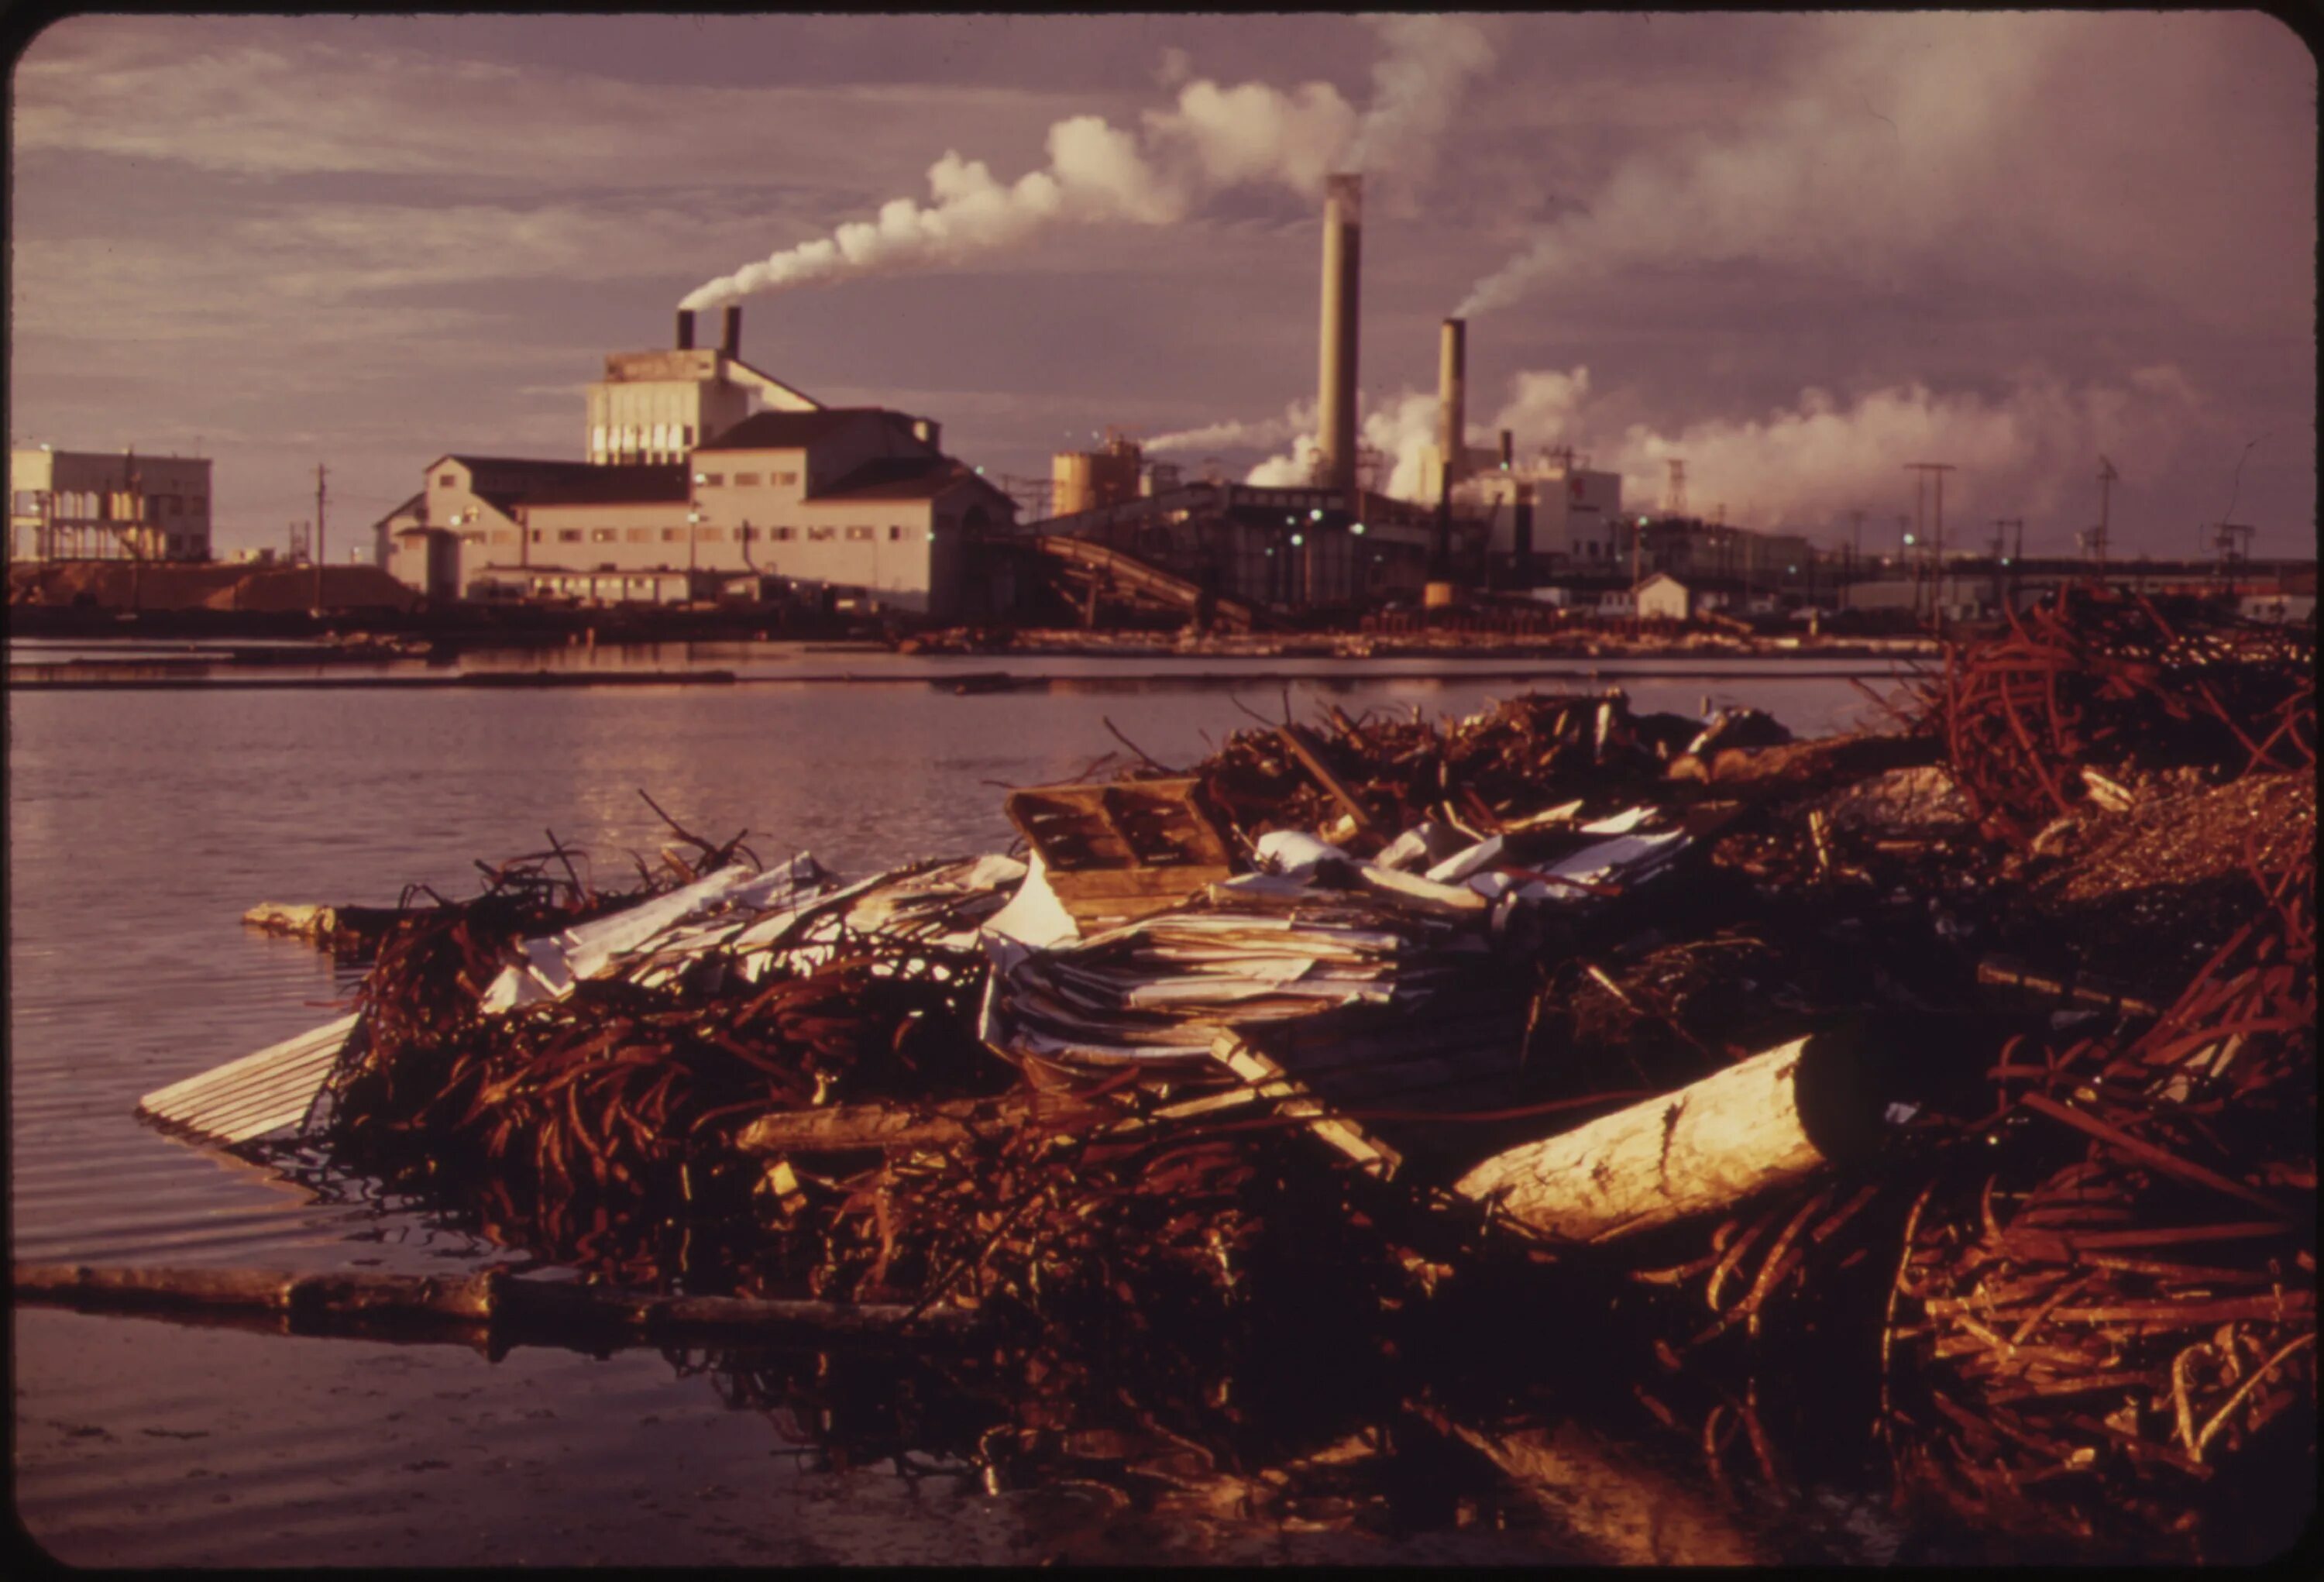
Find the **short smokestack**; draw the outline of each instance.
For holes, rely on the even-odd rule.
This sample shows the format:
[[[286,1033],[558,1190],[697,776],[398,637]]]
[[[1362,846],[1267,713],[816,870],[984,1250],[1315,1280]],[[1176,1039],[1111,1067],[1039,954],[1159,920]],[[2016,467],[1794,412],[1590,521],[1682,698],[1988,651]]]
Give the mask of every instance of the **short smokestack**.
[[[679,310],[677,314],[676,324],[676,349],[687,351],[695,347],[696,314],[690,310]]]
[[[721,350],[728,359],[739,360],[740,344],[742,329],[742,310],[739,304],[729,304],[724,308],[722,332]]]
[[[1349,173],[1328,178],[1323,218],[1318,431],[1321,482],[1326,487],[1352,490],[1356,480],[1356,453],[1361,187],[1361,176]]]
[[[1509,470],[1513,464],[1513,431],[1506,429],[1499,431],[1499,458],[1502,470]]]
[[[1439,447],[1444,476],[1448,481],[1457,483],[1465,472],[1465,320],[1451,317],[1442,322],[1440,378]]]

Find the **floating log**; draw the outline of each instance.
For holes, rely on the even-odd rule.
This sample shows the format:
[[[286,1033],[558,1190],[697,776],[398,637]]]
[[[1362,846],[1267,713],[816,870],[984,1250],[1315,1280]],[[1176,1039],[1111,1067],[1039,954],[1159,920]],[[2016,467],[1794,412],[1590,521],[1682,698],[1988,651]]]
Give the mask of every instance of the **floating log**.
[[[14,1267],[14,1300],[97,1311],[142,1312],[167,1318],[215,1310],[281,1314],[294,1330],[315,1331],[397,1322],[488,1327],[496,1330],[659,1343],[698,1335],[767,1340],[844,1337],[922,1339],[962,1336],[983,1327],[976,1310],[946,1307],[921,1312],[899,1305],[641,1293],[602,1286],[526,1281],[495,1271],[457,1277],[405,1275],[374,1272],[303,1272],[233,1268],[128,1267],[16,1263]]]
[[[247,911],[242,919],[244,924],[269,934],[304,939],[321,947],[353,952],[374,948],[395,923],[409,913],[395,908],[273,903],[264,902]]]
[[[1677,1091],[1623,1109],[1569,1132],[1495,1155],[1468,1171],[1455,1189],[1536,1233],[1559,1240],[1599,1243],[1718,1209],[1807,1175],[1835,1160],[1857,1160],[1877,1151],[1887,1099],[1877,1089],[1858,1031],[1844,1030],[1794,1041]]]
[[[1063,1093],[1036,1090],[1006,1094],[997,1097],[913,1106],[868,1104],[770,1113],[748,1124],[736,1137],[736,1148],[752,1154],[823,1153],[866,1150],[946,1149],[991,1133],[1013,1131],[1028,1126],[1064,1130],[1093,1127],[1120,1117],[1120,1108],[1076,1100]]]

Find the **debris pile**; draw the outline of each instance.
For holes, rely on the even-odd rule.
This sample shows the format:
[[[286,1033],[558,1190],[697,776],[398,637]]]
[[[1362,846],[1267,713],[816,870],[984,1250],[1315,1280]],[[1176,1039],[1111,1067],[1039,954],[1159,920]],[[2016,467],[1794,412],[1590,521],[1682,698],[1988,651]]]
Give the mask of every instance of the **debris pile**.
[[[1797,743],[1763,715],[1633,716],[1620,692],[1518,698],[1446,725],[1325,709],[1315,725],[1261,720],[1183,771],[1139,754],[1108,781],[1011,793],[1025,853],[919,865],[846,884],[803,854],[777,867],[687,833],[633,891],[592,891],[562,847],[491,870],[481,898],[412,910],[384,935],[345,1050],[296,1147],[519,1244],[628,1285],[982,1314],[1019,1337],[1027,1378],[1167,1380],[1174,1433],[1240,1436],[1251,1427],[1198,1385],[1288,1330],[1315,1356],[1398,1358],[1397,1369],[1542,1371],[1545,1326],[1590,1338],[1563,1351],[1706,1459],[1770,1486],[1853,1471],[1882,1443],[1903,1494],[2014,1529],[2213,1537],[2241,1522],[2264,1464],[2314,1470],[2313,652],[2190,610],[2079,592],[1948,661],[1890,734]]]

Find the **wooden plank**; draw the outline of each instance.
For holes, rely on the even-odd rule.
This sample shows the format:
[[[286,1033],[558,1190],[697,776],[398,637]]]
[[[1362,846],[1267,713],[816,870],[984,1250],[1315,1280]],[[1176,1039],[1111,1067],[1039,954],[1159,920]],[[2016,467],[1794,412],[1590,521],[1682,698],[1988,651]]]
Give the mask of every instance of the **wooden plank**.
[[[1401,1168],[1402,1157],[1385,1144],[1375,1141],[1354,1123],[1328,1115],[1326,1105],[1313,1096],[1292,1096],[1306,1090],[1268,1058],[1231,1031],[1222,1032],[1211,1046],[1212,1057],[1265,1096],[1282,1096],[1288,1100],[1279,1107],[1284,1115],[1314,1115],[1311,1128],[1320,1138],[1351,1159],[1368,1173],[1386,1179]]]
[[[1314,743],[1303,727],[1288,724],[1278,728],[1277,735],[1318,784],[1350,813],[1360,832],[1385,839],[1383,833],[1364,805],[1323,762]]]
[[[202,1137],[230,1143],[248,1141],[300,1120],[320,1091],[359,1018],[353,1014],[152,1092],[138,1101],[138,1113]]]

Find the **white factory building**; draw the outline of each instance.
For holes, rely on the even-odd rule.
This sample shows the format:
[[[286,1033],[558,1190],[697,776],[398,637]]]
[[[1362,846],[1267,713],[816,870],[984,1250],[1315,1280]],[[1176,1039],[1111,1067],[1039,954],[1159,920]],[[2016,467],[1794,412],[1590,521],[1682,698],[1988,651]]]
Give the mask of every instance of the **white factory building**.
[[[830,408],[739,361],[739,310],[728,309],[726,333],[718,349],[693,347],[691,315],[680,315],[678,346],[669,352],[614,354],[588,393],[586,463],[448,453],[429,465],[420,491],[382,523],[394,576],[433,597],[553,597],[609,602],[700,600],[733,588],[760,592],[770,578],[847,594],[870,604],[948,618],[960,605],[968,537],[1013,523],[1014,502],[943,451],[935,421],[875,407]]]
[[[13,562],[97,560],[208,561],[211,559],[211,461],[207,458],[165,457],[134,452],[83,452],[41,447],[12,448],[9,558]]]

